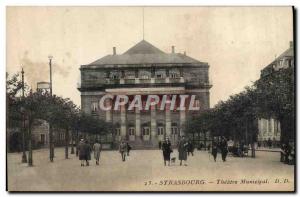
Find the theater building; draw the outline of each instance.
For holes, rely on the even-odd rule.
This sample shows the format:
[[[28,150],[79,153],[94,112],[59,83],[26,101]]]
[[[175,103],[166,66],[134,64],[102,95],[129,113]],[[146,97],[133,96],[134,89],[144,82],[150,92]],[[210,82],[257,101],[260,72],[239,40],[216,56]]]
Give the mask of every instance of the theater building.
[[[78,88],[81,93],[81,107],[84,112],[95,116],[113,124],[115,133],[115,140],[118,141],[122,139],[127,140],[136,147],[157,147],[159,142],[166,137],[170,138],[173,144],[176,143],[180,135],[184,135],[184,128],[185,122],[189,117],[209,108],[210,92],[211,85],[209,82],[209,67],[208,63],[199,61],[190,57],[185,53],[176,53],[174,46],[170,47],[170,52],[165,52],[157,48],[145,40],[142,40],[122,54],[117,54],[116,48],[113,46],[113,53],[105,56],[89,64],[81,65],[80,69],[81,75],[81,82]],[[104,110],[101,108],[99,103],[102,97],[108,94],[113,96],[122,95],[127,95],[130,102],[136,95],[140,95],[142,100],[143,110],[136,107],[128,111],[129,103],[116,109]],[[182,95],[195,95],[192,105],[200,110],[178,110],[178,108],[171,109],[168,103],[163,110],[160,107],[162,101],[163,95],[167,95],[168,100],[172,99],[175,94],[177,96],[176,103],[176,107],[179,103],[178,98]],[[157,95],[161,98],[159,103],[155,106],[151,106],[149,110],[144,109],[148,95]],[[105,99],[105,106],[115,106],[115,100],[113,99]]]

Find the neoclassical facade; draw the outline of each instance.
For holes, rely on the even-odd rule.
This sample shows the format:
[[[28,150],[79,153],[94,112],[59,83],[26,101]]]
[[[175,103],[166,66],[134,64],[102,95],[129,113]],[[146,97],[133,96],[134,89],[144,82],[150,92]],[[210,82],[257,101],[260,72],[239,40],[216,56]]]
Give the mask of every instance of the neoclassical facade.
[[[184,125],[187,118],[204,110],[209,108],[210,94],[209,90],[212,86],[209,82],[209,65],[205,62],[201,62],[186,55],[186,53],[175,53],[175,47],[171,46],[171,52],[167,53],[157,48],[145,40],[142,40],[122,54],[117,54],[114,46],[113,53],[103,57],[87,65],[81,65],[80,69],[81,73],[81,83],[78,89],[81,93],[81,107],[84,112],[95,116],[113,124],[116,135],[116,140],[124,139],[129,141],[136,147],[157,147],[159,141],[163,140],[165,137],[169,137],[173,144],[177,142],[179,136],[184,134]],[[130,101],[136,95],[140,95],[142,99],[142,104],[144,107],[148,95],[158,95],[160,99],[166,94],[170,100],[176,94],[178,99],[182,95],[195,95],[194,105],[199,107],[198,111],[181,110],[166,108],[162,110],[158,106],[153,106],[148,110],[141,110],[136,107],[130,110],[127,109],[128,104],[120,107],[116,110],[102,110],[99,105],[99,102],[103,96],[108,94],[113,95],[127,95]],[[115,104],[114,99],[104,101],[106,106],[110,106]]]

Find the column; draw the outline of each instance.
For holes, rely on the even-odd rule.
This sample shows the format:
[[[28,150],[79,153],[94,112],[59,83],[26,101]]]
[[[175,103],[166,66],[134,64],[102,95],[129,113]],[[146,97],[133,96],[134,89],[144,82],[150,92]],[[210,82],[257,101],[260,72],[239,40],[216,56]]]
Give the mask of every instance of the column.
[[[270,129],[271,131],[272,140],[271,138],[272,141],[274,136],[275,138],[275,131],[274,127],[275,127],[274,119],[272,118],[270,120],[271,122],[271,126],[270,124],[271,127]]]
[[[166,131],[166,137],[170,137],[171,135],[171,118],[170,105],[171,105],[170,103],[166,103],[165,110],[165,124],[166,128],[165,133]],[[171,99],[170,98],[170,96],[167,96],[167,100]]]
[[[135,134],[137,138],[135,139],[140,139],[141,137],[141,123],[140,116],[140,112],[139,108],[136,107],[135,110]]]
[[[127,106],[123,105],[121,107],[120,120],[121,118],[121,129],[120,127],[121,138],[125,140],[127,139],[126,136],[127,138],[126,133],[127,135],[126,128],[126,107]]]
[[[112,120],[112,109],[110,110],[105,111],[105,115],[106,117],[105,118],[106,122],[111,122]],[[106,99],[105,104],[106,107],[111,106],[112,102],[111,104],[112,101],[110,99]]]
[[[179,131],[180,136],[184,135],[184,124],[186,120],[186,111],[184,110],[182,110],[178,113],[180,113],[180,133]]]
[[[156,116],[156,106],[151,106],[151,141],[153,142],[157,141],[157,131]]]

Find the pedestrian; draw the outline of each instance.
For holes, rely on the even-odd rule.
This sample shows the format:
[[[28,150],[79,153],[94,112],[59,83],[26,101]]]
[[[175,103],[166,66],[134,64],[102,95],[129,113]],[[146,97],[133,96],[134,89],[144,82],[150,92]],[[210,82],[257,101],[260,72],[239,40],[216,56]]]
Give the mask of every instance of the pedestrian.
[[[212,142],[212,152],[211,152],[213,156],[215,163],[216,161],[218,149],[218,145],[219,147],[218,141],[216,137],[214,137],[214,140]]]
[[[290,165],[294,165],[295,163],[295,149],[294,144],[293,142],[290,146],[290,153],[288,157],[288,164]]]
[[[226,160],[226,157],[228,152],[228,148],[227,139],[223,136],[221,141],[220,144],[221,153],[223,162],[227,161]]]
[[[272,147],[272,142],[270,138],[268,138],[267,144],[270,150]]]
[[[228,143],[228,151],[229,153],[233,153],[234,145],[234,141],[231,139],[229,139],[227,143]]]
[[[91,160],[91,153],[92,149],[87,139],[84,146],[85,148],[84,147],[85,151],[85,155],[86,165],[89,166],[89,160]]]
[[[119,149],[120,154],[121,152],[122,161],[125,162],[126,152],[127,148],[126,144],[123,140],[120,142]]]
[[[184,165],[187,166],[187,153],[188,143],[185,138],[185,136],[182,136],[181,140],[179,141],[178,148],[179,155],[180,165],[182,165],[182,161],[184,161]]]
[[[162,149],[162,142],[160,140],[158,144],[159,145],[159,149]]]
[[[127,141],[126,146],[127,152],[127,156],[129,156],[129,153],[132,148],[131,147]]]
[[[239,157],[244,157],[245,145],[244,139],[243,141],[242,139],[239,145],[238,154],[239,152],[238,156],[239,154]]]
[[[96,161],[96,165],[99,165],[100,153],[102,149],[102,144],[101,144],[96,140],[95,144],[93,146],[94,153],[94,157]]]
[[[79,160],[81,161],[81,166],[84,166],[84,162],[86,159],[85,144],[84,139],[81,139],[77,147],[78,151]]]
[[[170,138],[166,138],[163,142],[161,146],[162,152],[163,152],[164,164],[166,167],[166,161],[168,161],[168,166],[170,166],[170,155],[173,151],[171,147],[171,143],[169,139]]]
[[[193,157],[194,147],[194,146],[191,140],[189,140],[188,143],[188,147],[187,152],[188,150],[188,157],[190,154],[190,152]]]

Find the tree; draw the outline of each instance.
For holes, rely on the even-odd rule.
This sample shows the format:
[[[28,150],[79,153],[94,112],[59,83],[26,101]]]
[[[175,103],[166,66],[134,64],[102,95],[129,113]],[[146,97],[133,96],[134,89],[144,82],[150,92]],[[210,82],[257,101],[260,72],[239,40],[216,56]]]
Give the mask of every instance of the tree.
[[[264,77],[255,82],[255,86],[257,90],[257,103],[259,110],[260,115],[266,117],[273,116],[279,120],[281,124],[281,134],[282,141],[287,141],[295,138],[294,134],[295,130],[295,79],[294,67],[284,69],[277,71],[275,71]]]

